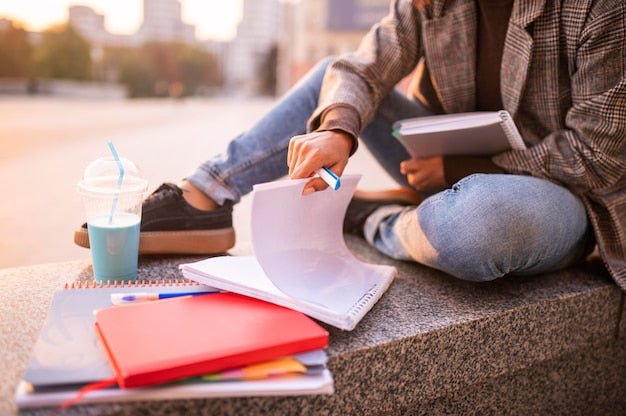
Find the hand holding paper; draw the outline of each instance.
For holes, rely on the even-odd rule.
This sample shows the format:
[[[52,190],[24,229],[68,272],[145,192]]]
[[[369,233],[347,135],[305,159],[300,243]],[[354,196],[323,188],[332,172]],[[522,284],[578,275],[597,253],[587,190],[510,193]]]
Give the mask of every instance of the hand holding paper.
[[[287,162],[289,169],[289,175],[291,179],[300,179],[309,178],[302,191],[303,196],[325,189],[327,184],[332,188],[336,188],[336,180],[341,175],[348,161],[353,144],[351,136],[341,132],[329,130],[325,131],[315,132],[293,137],[289,143]],[[320,177],[311,178],[316,172]]]

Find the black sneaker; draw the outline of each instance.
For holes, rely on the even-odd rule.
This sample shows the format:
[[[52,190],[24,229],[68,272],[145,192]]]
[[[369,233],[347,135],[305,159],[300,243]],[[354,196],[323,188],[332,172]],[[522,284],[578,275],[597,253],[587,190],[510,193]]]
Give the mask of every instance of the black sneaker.
[[[235,243],[235,234],[232,224],[232,202],[228,201],[220,207],[210,211],[197,209],[188,204],[182,196],[183,191],[176,185],[169,183],[164,183],[143,202],[140,232],[139,254],[207,254],[222,253],[233,247]],[[80,246],[90,248],[86,222],[74,234],[74,243]]]
[[[343,228],[344,233],[352,234],[364,237],[364,225],[368,217],[377,209],[383,206],[392,205],[399,205],[404,206],[419,205],[423,199],[420,195],[413,191],[405,188],[376,191],[362,190],[356,190],[352,199],[347,208],[344,219]]]

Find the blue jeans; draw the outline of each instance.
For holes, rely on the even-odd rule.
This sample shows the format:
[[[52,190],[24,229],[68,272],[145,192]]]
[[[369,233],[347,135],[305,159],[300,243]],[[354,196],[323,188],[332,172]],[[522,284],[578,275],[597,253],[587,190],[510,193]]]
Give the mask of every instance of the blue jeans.
[[[463,279],[475,281],[491,280],[508,274],[534,274],[558,269],[580,262],[591,249],[593,238],[584,207],[580,199],[564,188],[546,180],[520,175],[475,174],[464,178],[449,189],[433,194],[416,207],[385,206],[374,211],[365,222],[365,234],[367,241],[383,253],[395,259],[416,261]],[[317,105],[324,72],[331,59],[326,59],[318,64],[302,79],[260,120],[248,131],[241,134],[231,141],[225,154],[216,156],[202,164],[187,179],[219,204],[227,199],[238,202],[242,196],[250,192],[254,184],[275,180],[289,173],[286,162],[289,139],[306,132],[306,124]],[[405,176],[398,171],[400,162],[409,158],[405,150],[391,134],[393,122],[401,118],[431,115],[427,109],[396,90],[382,101],[375,118],[362,132],[360,140],[399,185],[409,186]]]

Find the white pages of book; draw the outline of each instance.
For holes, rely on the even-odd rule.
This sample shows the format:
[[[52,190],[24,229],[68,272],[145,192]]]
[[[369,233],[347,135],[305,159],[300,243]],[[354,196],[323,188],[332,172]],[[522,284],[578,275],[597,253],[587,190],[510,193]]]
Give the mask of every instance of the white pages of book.
[[[413,158],[423,158],[441,155],[494,155],[511,149],[520,150],[526,149],[524,142],[509,113],[504,110],[499,111],[489,111],[439,115],[406,119],[400,120],[394,124],[393,134],[404,146]]]
[[[300,311],[316,319],[345,330],[352,330],[388,288],[396,274],[396,269],[390,266],[370,264],[357,259],[346,247],[342,229],[344,215],[361,175],[343,175],[339,190],[328,189],[305,196],[301,192],[308,179],[279,181],[257,185],[253,188],[251,216],[251,237],[255,256],[221,256],[209,258],[195,263],[182,264],[180,268],[184,277],[222,290],[231,291],[268,301]]]
[[[137,388],[124,389],[116,387],[95,390],[82,397],[79,404],[93,404],[115,402],[171,400],[257,396],[282,396],[324,394],[334,394],[334,381],[324,362],[316,370],[302,374],[296,373],[276,376],[260,379],[204,381],[200,380],[166,384]],[[56,406],[76,397],[78,387],[68,386],[64,388],[34,391],[28,383],[22,380],[18,385],[14,398],[19,409]]]
[[[329,370],[325,369],[315,374],[296,374],[256,380],[232,381],[212,381],[163,385],[129,389],[111,388],[96,390],[82,397],[79,404],[90,404],[114,402],[217,398],[255,396],[282,396],[324,394],[332,394],[334,390],[333,379]],[[58,390],[52,390],[34,393],[26,382],[21,381],[16,391],[15,400],[20,409],[39,407],[57,406],[75,397],[78,389]]]

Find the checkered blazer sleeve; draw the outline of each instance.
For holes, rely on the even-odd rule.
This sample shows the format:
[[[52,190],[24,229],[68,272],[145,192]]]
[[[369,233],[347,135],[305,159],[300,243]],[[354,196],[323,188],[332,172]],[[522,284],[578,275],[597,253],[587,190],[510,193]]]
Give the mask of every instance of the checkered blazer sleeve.
[[[514,173],[527,173],[559,182],[579,195],[594,193],[605,193],[618,188],[624,188],[626,177],[626,8],[623,1],[595,2],[591,9],[563,9],[561,17],[562,32],[568,44],[568,64],[571,74],[571,106],[565,114],[565,128],[552,132],[537,145],[526,151],[505,153],[493,159],[497,164]],[[549,85],[550,77],[545,75],[546,89],[555,87]]]

